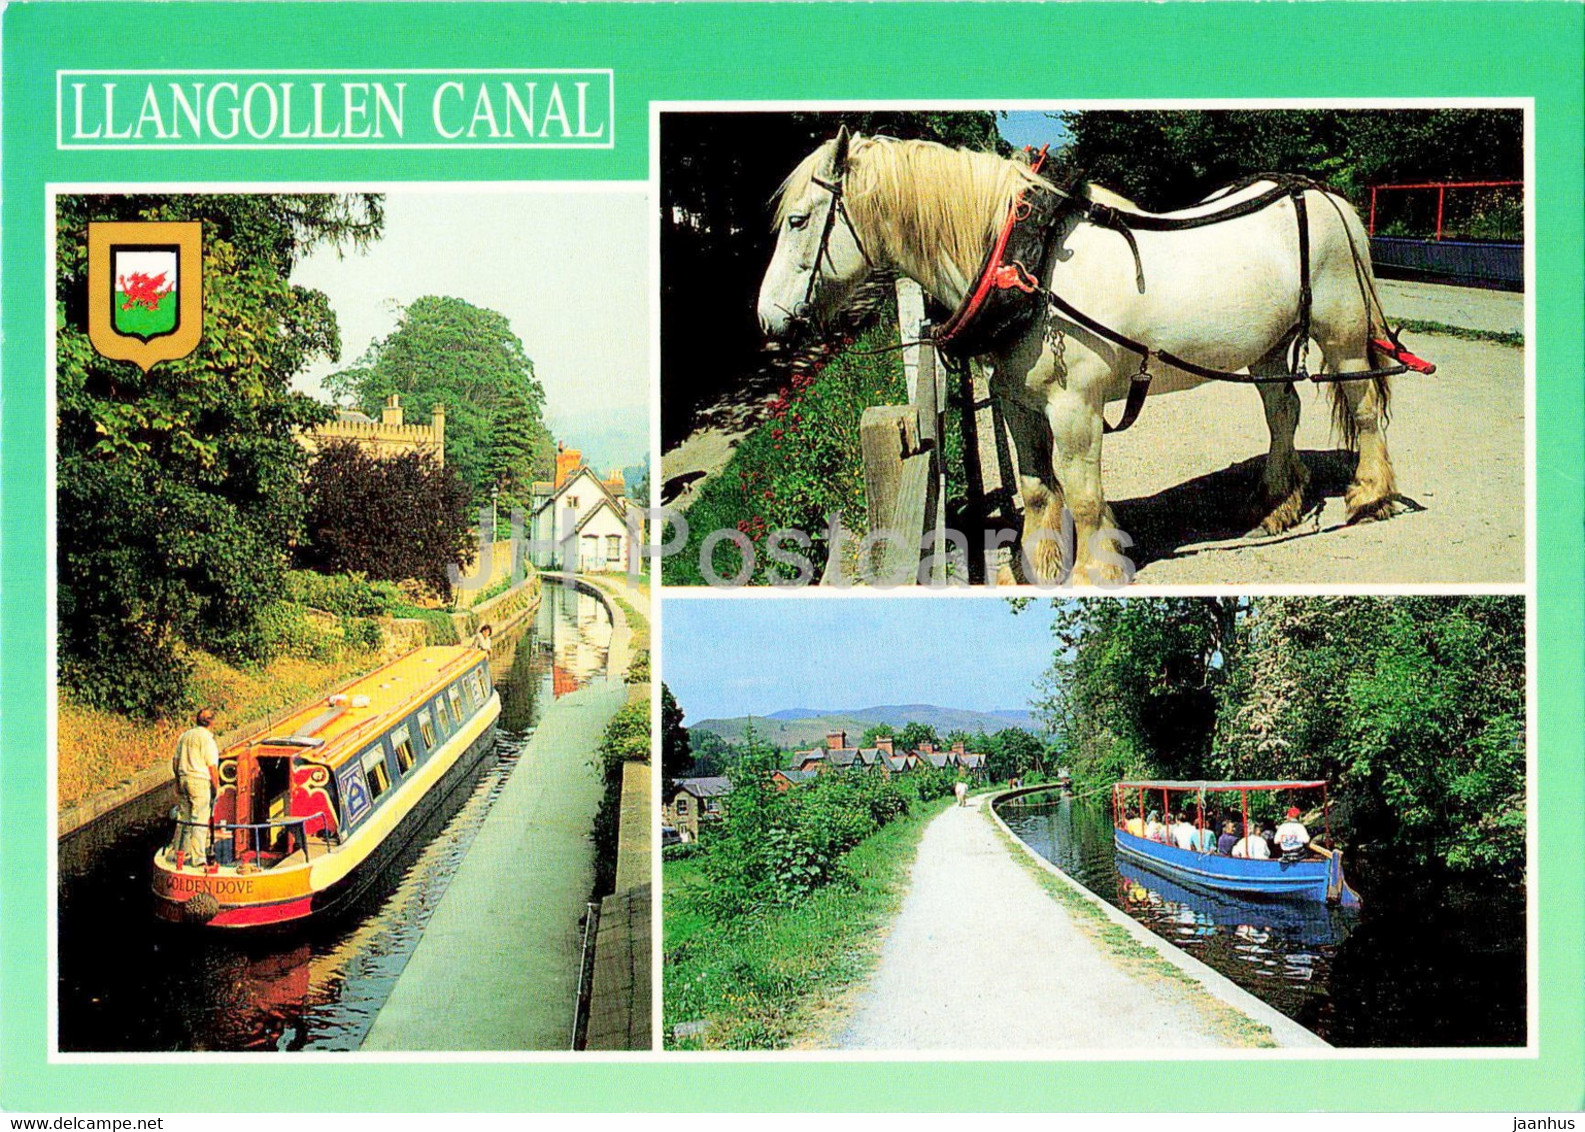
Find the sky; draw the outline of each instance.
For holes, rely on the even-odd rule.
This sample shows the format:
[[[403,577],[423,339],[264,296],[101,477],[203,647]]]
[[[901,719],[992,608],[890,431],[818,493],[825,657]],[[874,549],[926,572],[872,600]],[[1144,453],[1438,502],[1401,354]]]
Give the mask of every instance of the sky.
[[[1016,616],[1003,598],[919,599],[900,597],[873,599],[732,599],[682,598],[669,595],[663,612],[663,676],[691,724],[701,719],[764,715],[791,708],[838,710],[916,702],[976,711],[1027,710],[1038,679],[1053,660],[1050,604],[1036,601]]]
[[[997,122],[1000,135],[1011,144],[1017,147],[1028,145],[1040,146],[1049,143],[1054,151],[1059,148],[1069,140],[1068,132],[1057,119],[1051,117],[1052,111],[1009,111],[1005,118],[998,116]]]
[[[336,313],[342,336],[341,361],[315,363],[296,378],[295,387],[320,397],[323,377],[353,363],[376,340],[394,330],[401,307],[424,295],[452,296],[504,314],[525,348],[546,393],[546,417],[553,433],[602,470],[641,463],[648,451],[649,317],[649,203],[643,191],[568,192],[512,186],[496,191],[471,186],[467,191],[387,191],[384,235],[365,252],[344,254],[321,247],[298,264],[291,282],[325,291]]]

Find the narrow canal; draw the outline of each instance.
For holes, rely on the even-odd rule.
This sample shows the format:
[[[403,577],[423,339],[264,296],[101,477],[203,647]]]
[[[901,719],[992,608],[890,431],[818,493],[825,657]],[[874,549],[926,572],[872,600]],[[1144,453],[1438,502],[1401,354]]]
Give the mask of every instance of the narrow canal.
[[[554,726],[554,699],[604,678],[612,630],[609,612],[596,598],[549,584],[535,616],[496,642],[492,667],[503,706],[497,743],[411,840],[390,870],[350,909],[331,922],[255,938],[200,931],[155,920],[149,886],[152,855],[169,834],[169,793],[161,789],[63,839],[58,850],[59,1047],[62,1051],[357,1050],[509,776],[533,771],[519,764],[519,752],[538,726]]]
[[[1339,1047],[1518,1046],[1525,1045],[1525,911],[1522,891],[1479,890],[1469,884],[1435,883],[1378,862],[1349,861],[1347,877],[1364,902],[1360,910],[1344,910],[1314,902],[1244,899],[1231,894],[1189,887],[1114,854],[1111,819],[1104,803],[1037,794],[1005,803],[998,810],[1010,829],[1028,845],[1105,900],[1334,1045]]]

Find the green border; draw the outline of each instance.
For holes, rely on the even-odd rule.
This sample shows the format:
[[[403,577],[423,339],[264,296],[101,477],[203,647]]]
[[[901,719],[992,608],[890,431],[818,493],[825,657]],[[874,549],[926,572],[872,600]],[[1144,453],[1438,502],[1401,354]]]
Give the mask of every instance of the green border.
[[[0,1106],[14,1110],[215,1110],[239,1096],[321,1110],[701,1109],[1152,1109],[1209,1101],[1219,1109],[1572,1110],[1585,1106],[1585,869],[1585,777],[1582,772],[1582,289],[1582,62],[1585,8],[1576,3],[1315,3],[1300,4],[820,5],[164,5],[132,9],[108,4],[14,4],[4,14],[3,492],[0,761],[4,872],[0,880]],[[1058,1068],[1042,1063],[866,1063],[432,1064],[237,1065],[202,1073],[171,1064],[45,1065],[45,739],[43,186],[46,181],[241,180],[643,179],[648,173],[648,100],[832,99],[1317,98],[1534,97],[1536,108],[1538,479],[1541,1054],[1540,1059],[1145,1062]],[[54,148],[54,69],[112,67],[614,67],[617,148],[595,152],[57,153]]]

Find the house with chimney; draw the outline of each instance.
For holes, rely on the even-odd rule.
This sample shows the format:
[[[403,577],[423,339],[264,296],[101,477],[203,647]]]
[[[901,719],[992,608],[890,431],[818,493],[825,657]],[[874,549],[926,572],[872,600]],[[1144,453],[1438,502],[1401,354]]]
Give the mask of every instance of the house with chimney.
[[[874,748],[849,747],[846,730],[835,730],[828,733],[825,747],[794,752],[792,768],[806,774],[815,774],[846,771],[851,769],[888,775],[905,773],[922,765],[936,769],[959,770],[972,775],[984,773],[985,757],[982,753],[967,752],[962,741],[955,742],[949,750],[937,751],[933,743],[926,741],[913,751],[898,751],[893,737],[877,736]]]
[[[591,572],[627,570],[638,550],[634,532],[641,529],[640,524],[629,525],[630,505],[621,471],[613,471],[603,477],[584,462],[580,450],[558,444],[553,481],[535,481],[527,534],[534,548],[530,558],[538,569]]]

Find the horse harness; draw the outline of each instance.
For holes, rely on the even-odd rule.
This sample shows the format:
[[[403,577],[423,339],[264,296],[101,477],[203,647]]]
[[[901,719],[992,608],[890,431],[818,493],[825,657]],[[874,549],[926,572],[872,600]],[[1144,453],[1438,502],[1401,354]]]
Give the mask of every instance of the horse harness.
[[[1399,363],[1369,370],[1340,373],[1309,373],[1307,359],[1312,299],[1306,193],[1312,189],[1332,197],[1328,188],[1307,178],[1281,174],[1259,174],[1234,184],[1228,192],[1269,180],[1273,187],[1217,212],[1191,217],[1165,217],[1124,211],[1078,194],[1038,187],[1019,193],[986,257],[974,287],[934,336],[935,347],[960,359],[987,352],[1027,328],[1043,306],[1100,337],[1141,357],[1140,365],[1132,380],[1119,424],[1103,423],[1106,433],[1126,431],[1139,416],[1152,380],[1151,363],[1159,362],[1205,379],[1251,384],[1372,380],[1410,371],[1433,373],[1435,367],[1405,350],[1390,327],[1386,331],[1390,341],[1373,337],[1371,347]],[[1293,200],[1297,221],[1300,288],[1295,323],[1284,337],[1285,347],[1293,352],[1292,371],[1285,374],[1240,373],[1203,366],[1129,337],[1084,313],[1056,292],[1039,284],[1057,224],[1075,207],[1093,224],[1118,232],[1129,245],[1136,267],[1136,287],[1144,294],[1143,266],[1133,231],[1179,231],[1226,222],[1259,212],[1286,198]],[[1367,313],[1372,299],[1357,249],[1350,244]],[[840,205],[839,188],[832,212]]]

